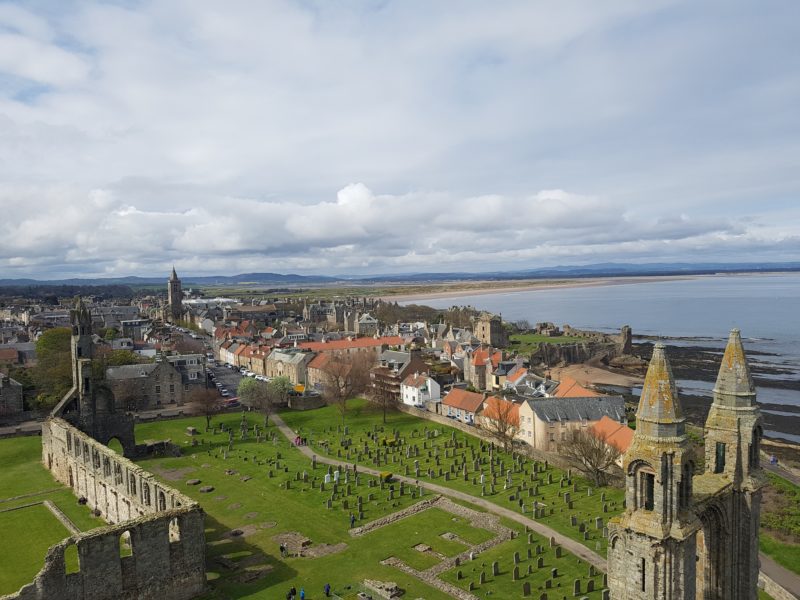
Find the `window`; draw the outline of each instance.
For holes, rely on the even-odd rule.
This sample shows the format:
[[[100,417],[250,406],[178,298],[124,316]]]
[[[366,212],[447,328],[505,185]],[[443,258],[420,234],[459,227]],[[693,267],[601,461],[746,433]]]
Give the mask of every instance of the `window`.
[[[196,372],[190,372],[188,375],[190,380],[196,380],[198,377],[198,373]]]
[[[160,394],[161,392],[161,387],[160,385],[156,385],[155,388],[155,392],[156,394]]]
[[[726,444],[721,442],[717,442],[715,450],[715,460],[714,473],[720,473],[724,472],[725,468],[726,452]]]
[[[549,440],[550,442],[554,442],[555,440],[555,434],[551,432],[549,435]]]
[[[642,475],[643,509],[648,510],[654,510],[654,494],[655,474],[643,472]]]
[[[170,393],[173,394],[174,394],[175,390],[175,386],[174,384],[170,384],[169,389]]]
[[[758,426],[753,433],[752,443],[749,447],[749,464],[750,468],[757,468],[760,466],[759,462],[760,444],[761,430]]]
[[[646,591],[646,563],[645,558],[641,558],[640,565],[640,581],[641,591],[644,592]]]

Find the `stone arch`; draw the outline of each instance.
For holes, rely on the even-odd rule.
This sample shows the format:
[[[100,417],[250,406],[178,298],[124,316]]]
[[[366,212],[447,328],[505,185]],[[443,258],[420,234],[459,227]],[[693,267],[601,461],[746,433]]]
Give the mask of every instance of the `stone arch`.
[[[130,531],[126,530],[120,535],[119,540],[119,544],[120,558],[122,558],[133,555],[133,540]]]
[[[148,483],[142,482],[141,487],[142,491],[142,495],[143,501],[145,505],[150,506],[151,504],[150,487]]]
[[[656,470],[649,462],[642,460],[634,460],[628,467],[628,487],[633,493],[633,509],[653,510],[655,507],[655,492]]]
[[[159,511],[165,511],[167,507],[166,504],[166,497],[164,491],[159,489],[157,493],[157,497],[158,501],[157,506]]]
[[[74,479],[72,467],[70,465],[69,470],[69,484],[71,488],[74,488]]]
[[[67,542],[67,546],[64,549],[64,562],[65,572],[67,575],[81,572],[80,571],[80,557],[78,549],[74,539],[70,538]]]
[[[727,556],[732,542],[723,507],[711,503],[698,514],[702,526],[697,535],[696,599],[701,600],[723,600],[729,597],[730,578],[728,572]]]
[[[169,542],[178,542],[181,540],[180,523],[178,517],[173,517],[169,523]]]

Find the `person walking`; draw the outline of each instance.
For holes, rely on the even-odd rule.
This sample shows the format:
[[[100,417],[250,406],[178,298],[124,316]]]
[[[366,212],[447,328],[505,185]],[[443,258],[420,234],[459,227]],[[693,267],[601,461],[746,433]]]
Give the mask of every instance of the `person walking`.
[[[351,529],[354,527],[355,521],[355,516],[352,512],[350,515],[350,527]]]
[[[324,593],[326,597],[330,597],[330,595],[331,587],[329,583],[326,583],[324,587]]]
[[[303,587],[301,587],[299,596],[300,600],[305,600],[305,592]]]

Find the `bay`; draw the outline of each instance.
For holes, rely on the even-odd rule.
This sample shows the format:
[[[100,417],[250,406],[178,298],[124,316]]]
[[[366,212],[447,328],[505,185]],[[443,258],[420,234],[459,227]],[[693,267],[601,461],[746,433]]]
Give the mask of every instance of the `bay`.
[[[531,323],[547,321],[592,330],[615,332],[623,325],[630,325],[635,336],[665,336],[667,343],[723,349],[731,328],[740,328],[746,350],[770,353],[756,356],[753,360],[785,369],[790,373],[781,378],[800,382],[800,273],[702,276],[686,279],[622,283],[604,286],[544,289],[431,298],[416,298],[403,304],[415,303],[440,308],[466,305],[502,315],[505,321],[527,320]],[[800,392],[761,385],[757,390],[759,402],[800,406]],[[707,382],[682,381],[681,386],[696,392],[711,394]],[[800,442],[800,436],[789,432],[771,431],[767,434]]]

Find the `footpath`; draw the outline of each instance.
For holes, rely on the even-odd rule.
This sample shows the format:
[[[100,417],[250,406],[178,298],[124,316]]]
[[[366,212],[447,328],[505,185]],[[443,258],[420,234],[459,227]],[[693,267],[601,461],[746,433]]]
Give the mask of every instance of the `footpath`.
[[[580,543],[559,533],[542,523],[478,497],[443,486],[398,475],[392,475],[399,481],[413,485],[419,485],[429,491],[476,505],[489,512],[515,521],[544,536],[552,538],[567,551],[605,572],[607,568],[606,558],[594,552]],[[761,572],[796,598],[800,598],[800,576],[786,569],[761,552],[760,556]],[[352,467],[350,463],[315,453],[309,446],[295,446],[298,450],[310,459],[314,456],[319,463],[343,467]],[[297,435],[282,419],[277,413],[269,416],[281,432],[291,443]],[[374,476],[381,475],[378,471],[358,464],[358,470]]]

